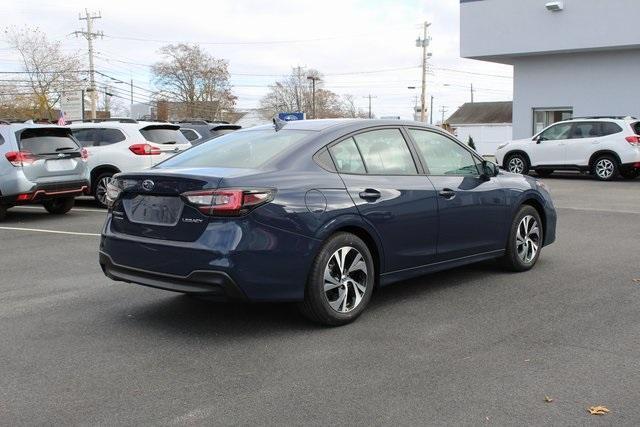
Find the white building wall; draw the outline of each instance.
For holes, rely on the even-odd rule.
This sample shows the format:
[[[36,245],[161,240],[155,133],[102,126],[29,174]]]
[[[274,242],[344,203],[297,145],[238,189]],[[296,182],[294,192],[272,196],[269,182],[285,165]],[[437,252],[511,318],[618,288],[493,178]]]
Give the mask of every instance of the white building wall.
[[[510,140],[512,136],[512,128],[511,124],[473,124],[461,125],[453,124],[451,125],[455,130],[455,134],[460,141],[467,143],[470,135],[472,137],[477,151],[480,155],[494,155],[499,144]]]

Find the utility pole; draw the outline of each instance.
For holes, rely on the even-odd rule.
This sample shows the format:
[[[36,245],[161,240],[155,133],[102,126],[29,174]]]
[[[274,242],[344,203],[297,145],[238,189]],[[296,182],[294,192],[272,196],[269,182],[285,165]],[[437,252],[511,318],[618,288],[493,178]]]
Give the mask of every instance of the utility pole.
[[[368,118],[371,119],[372,119],[372,104],[371,100],[377,98],[376,96],[372,96],[370,93],[368,96],[364,96],[363,98],[368,98]]]
[[[133,112],[133,106],[134,102],[133,97],[133,80],[131,77],[130,82],[130,118],[134,119]]]
[[[312,107],[313,119],[317,119],[316,110],[316,103],[315,99],[316,89],[316,81],[320,81],[320,77],[314,76],[308,76],[307,79],[312,81]]]
[[[440,111],[442,114],[442,116],[441,125],[444,126],[444,116],[445,114],[448,110],[447,106],[442,106],[440,110]]]
[[[470,86],[471,98],[471,102],[473,105],[474,101],[474,91],[473,84],[472,82]]]
[[[421,108],[420,121],[423,122],[425,121],[426,94],[426,85],[427,63],[428,56],[427,49],[429,45],[431,39],[428,35],[428,28],[431,24],[428,22],[424,22],[423,27],[423,37],[421,40],[420,36],[416,41],[416,47],[422,47],[422,77],[421,100]]]
[[[96,119],[96,101],[97,95],[95,83],[94,57],[93,44],[93,40],[104,35],[102,31],[96,32],[93,31],[93,20],[102,18],[101,17],[100,13],[96,14],[90,14],[86,8],[85,11],[85,16],[80,15],[79,20],[87,20],[87,27],[86,31],[74,31],[75,36],[81,35],[87,39],[88,43],[89,64],[90,82],[90,88],[87,90],[91,92],[90,99],[91,97],[91,119]]]
[[[432,94],[430,97],[430,123],[432,126],[433,122],[433,105],[434,97]]]

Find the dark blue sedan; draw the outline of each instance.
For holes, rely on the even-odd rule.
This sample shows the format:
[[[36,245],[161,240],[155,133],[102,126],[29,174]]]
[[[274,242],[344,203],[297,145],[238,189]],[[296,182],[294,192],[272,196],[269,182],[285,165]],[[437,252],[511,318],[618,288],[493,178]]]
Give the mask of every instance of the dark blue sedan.
[[[106,275],[112,279],[190,294],[250,301],[297,301],[307,317],[324,324],[339,325],[352,321],[365,309],[375,288],[420,275],[493,258],[512,271],[524,271],[534,267],[543,247],[555,241],[556,214],[551,198],[543,183],[530,177],[503,172],[442,130],[414,122],[374,120],[314,120],[288,123],[284,126],[264,126],[237,131],[183,152],[145,172],[117,174],[108,189],[110,208],[101,238],[99,260]]]

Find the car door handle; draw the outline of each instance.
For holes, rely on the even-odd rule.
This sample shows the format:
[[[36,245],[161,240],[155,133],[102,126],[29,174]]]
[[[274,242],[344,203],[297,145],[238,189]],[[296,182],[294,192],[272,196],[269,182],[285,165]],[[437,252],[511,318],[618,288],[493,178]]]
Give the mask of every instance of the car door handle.
[[[381,197],[381,193],[378,191],[374,189],[365,189],[365,190],[359,193],[359,197],[367,201],[373,201],[378,199]]]
[[[445,188],[439,192],[439,195],[447,199],[452,199],[454,198],[456,194],[455,191],[451,190],[452,189]]]

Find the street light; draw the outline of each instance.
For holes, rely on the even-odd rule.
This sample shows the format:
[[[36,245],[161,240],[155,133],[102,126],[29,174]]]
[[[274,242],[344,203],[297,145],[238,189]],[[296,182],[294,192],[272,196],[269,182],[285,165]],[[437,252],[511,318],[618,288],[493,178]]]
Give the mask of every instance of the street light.
[[[316,119],[316,106],[315,99],[316,85],[316,81],[322,80],[319,78],[321,77],[313,76],[308,76],[307,79],[312,81],[312,109],[313,119]]]

